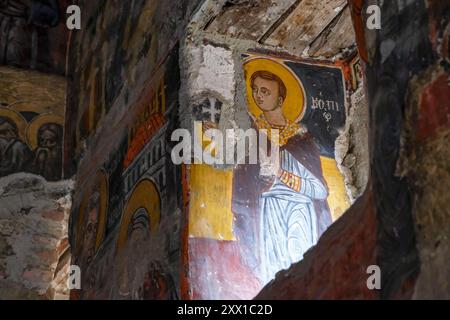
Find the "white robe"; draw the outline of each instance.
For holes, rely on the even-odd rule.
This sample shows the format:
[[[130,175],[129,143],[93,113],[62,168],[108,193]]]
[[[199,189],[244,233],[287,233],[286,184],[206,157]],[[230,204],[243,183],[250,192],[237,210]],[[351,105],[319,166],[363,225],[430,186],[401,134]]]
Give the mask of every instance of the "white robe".
[[[301,178],[300,193],[288,187],[277,178],[272,188],[261,196],[261,216],[262,279],[265,284],[273,279],[278,271],[289,268],[293,264],[303,259],[303,254],[318,242],[317,217],[314,206],[313,199],[324,200],[328,198],[328,192],[321,180],[316,177],[291,155],[288,151],[284,150],[281,154],[281,168]]]

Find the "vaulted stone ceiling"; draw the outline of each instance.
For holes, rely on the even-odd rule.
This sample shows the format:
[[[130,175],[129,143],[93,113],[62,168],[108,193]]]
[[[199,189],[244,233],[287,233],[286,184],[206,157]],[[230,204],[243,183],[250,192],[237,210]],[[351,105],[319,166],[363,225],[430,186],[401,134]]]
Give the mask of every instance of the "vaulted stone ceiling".
[[[226,1],[221,11],[209,21],[205,27],[205,31],[235,38],[256,41],[263,45],[283,49],[294,55],[306,55],[315,58],[319,57],[330,58],[345,51],[354,45],[355,37],[351,19],[350,10],[346,0],[262,0],[258,1],[240,0]]]

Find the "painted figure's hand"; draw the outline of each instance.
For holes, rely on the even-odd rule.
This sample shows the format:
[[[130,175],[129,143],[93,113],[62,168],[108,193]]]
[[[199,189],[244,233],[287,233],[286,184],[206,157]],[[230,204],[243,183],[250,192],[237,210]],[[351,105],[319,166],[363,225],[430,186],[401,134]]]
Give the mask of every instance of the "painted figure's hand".
[[[264,185],[263,192],[266,192],[270,190],[275,183],[276,179],[280,177],[283,171],[280,166],[279,156],[275,158],[271,158],[265,159],[268,161],[262,162],[260,164],[260,179],[263,181]]]
[[[260,165],[260,176],[272,177],[276,177],[279,175],[280,167],[279,161],[272,161],[271,157],[263,160],[261,158]]]
[[[282,175],[284,171],[281,167],[278,169],[277,176],[277,178],[281,178]]]
[[[259,161],[260,163],[260,174],[261,176],[265,176],[278,177],[280,173],[281,169],[281,164],[280,159],[278,151],[274,156],[266,157],[260,157]]]
[[[275,176],[260,176],[259,178],[262,183],[261,193],[262,192],[264,193],[270,191],[275,182],[276,178]]]
[[[203,121],[202,127],[203,135],[206,136],[210,137],[207,133],[208,130],[218,129],[218,124],[215,123],[210,121]]]
[[[205,132],[210,129],[218,129],[218,124],[215,123],[210,121],[203,121],[203,131]]]

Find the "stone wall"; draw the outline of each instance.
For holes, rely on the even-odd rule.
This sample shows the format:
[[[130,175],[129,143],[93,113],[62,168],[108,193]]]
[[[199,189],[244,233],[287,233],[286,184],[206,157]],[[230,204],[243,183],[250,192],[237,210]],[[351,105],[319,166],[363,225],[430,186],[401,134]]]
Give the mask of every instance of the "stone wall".
[[[5,299],[68,299],[69,293],[66,281],[68,269],[70,262],[68,235],[68,223],[71,205],[70,195],[73,185],[71,181],[66,181],[49,183],[39,176],[19,173],[0,179],[0,200],[1,204],[0,215],[0,298]]]
[[[73,182],[63,180],[63,132],[66,92],[65,78],[61,76],[7,66],[0,66],[0,183],[1,187],[0,204],[1,233],[0,272],[0,299],[68,299],[67,275],[70,253],[68,241],[68,224],[73,186]]]

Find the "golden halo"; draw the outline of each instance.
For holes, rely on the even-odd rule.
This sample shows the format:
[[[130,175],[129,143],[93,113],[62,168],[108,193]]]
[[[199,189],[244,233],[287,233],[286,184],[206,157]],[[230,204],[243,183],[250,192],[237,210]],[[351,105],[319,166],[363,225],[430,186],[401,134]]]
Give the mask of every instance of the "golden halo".
[[[87,209],[90,197],[96,187],[100,194],[99,202],[98,223],[97,233],[96,238],[95,251],[97,252],[101,245],[103,241],[104,236],[106,227],[106,217],[108,209],[109,189],[107,176],[105,171],[102,169],[97,172],[96,178],[94,184],[90,187],[83,193],[83,197],[79,209],[79,214],[77,220],[76,252],[80,253],[83,248],[81,248],[82,236],[81,234],[82,228],[85,222],[86,209]]]
[[[132,218],[136,211],[142,208],[146,210],[149,216],[150,224],[150,228],[152,232],[155,231],[159,223],[161,215],[161,210],[159,193],[155,185],[152,181],[145,179],[138,183],[134,189],[125,207],[122,219],[117,246],[118,253],[124,246],[128,239],[128,231]]]
[[[295,123],[300,122],[305,113],[306,107],[305,109],[306,96],[304,88],[301,82],[295,74],[284,64],[273,59],[257,57],[257,58],[251,57],[244,64],[248,102],[248,109],[253,118],[258,118],[263,112],[257,105],[253,97],[251,85],[251,78],[254,73],[258,71],[268,71],[278,76],[282,80],[286,87],[287,91],[287,97],[283,104],[282,109],[284,114],[287,119]]]
[[[5,108],[0,108],[0,117],[8,118],[9,119],[13,121],[17,126],[18,130],[18,134],[21,141],[25,143],[27,141],[26,136],[27,121],[23,118],[23,116],[19,113],[13,110]]]
[[[64,115],[63,108],[59,108],[60,103],[52,103],[52,102],[43,105],[37,101],[29,100],[31,101],[19,101],[9,104],[8,108],[12,109],[18,112],[31,112],[37,114],[46,114],[50,113],[62,116]]]
[[[28,143],[29,147],[33,150],[38,147],[38,131],[41,127],[43,125],[51,123],[58,124],[62,126],[64,125],[64,120],[62,117],[52,114],[42,114],[33,119],[31,123],[28,126],[26,133]]]

